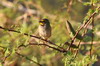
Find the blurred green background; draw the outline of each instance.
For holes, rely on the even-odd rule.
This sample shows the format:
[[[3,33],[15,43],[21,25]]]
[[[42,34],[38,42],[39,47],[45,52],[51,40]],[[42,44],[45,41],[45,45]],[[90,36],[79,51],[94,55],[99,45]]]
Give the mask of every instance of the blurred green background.
[[[64,42],[69,41],[71,40],[65,25],[66,20],[69,20],[72,25],[76,31],[81,25],[82,25],[84,21],[88,19],[88,18],[92,13],[91,11],[92,7],[94,7],[94,12],[96,9],[96,7],[100,6],[100,1],[98,0],[0,0],[0,26],[10,29],[16,30],[22,32],[20,33],[25,33],[32,34],[38,36],[39,36],[37,33],[38,29],[38,25],[39,25],[38,21],[43,18],[45,18],[49,19],[51,24],[52,30],[52,35],[49,40],[60,46],[61,44],[62,46]],[[91,41],[91,23],[88,27],[88,31],[85,37],[84,36],[84,41],[79,52],[78,57],[74,60],[72,61],[73,55],[76,53],[74,52],[69,52],[66,54],[58,52],[52,49],[48,48],[44,51],[44,46],[40,46],[36,45],[25,47],[20,47],[22,48],[18,49],[18,46],[22,45],[26,45],[30,43],[28,42],[39,42],[39,40],[37,40],[28,36],[22,35],[24,34],[20,34],[13,32],[8,32],[10,31],[0,29],[0,66],[2,65],[7,66],[38,66],[37,64],[29,60],[30,59],[45,66],[84,66],[91,65],[97,60],[97,56],[100,56],[100,13],[99,13],[95,15],[94,23],[94,27],[93,31],[94,35],[94,42],[92,50],[92,59],[89,58],[89,53]],[[16,48],[20,54],[24,55],[24,57],[20,56],[21,55],[16,54]],[[78,40],[76,40],[76,44],[78,44]],[[94,5],[95,6],[91,6],[92,2]],[[70,64],[69,64],[70,60],[71,61],[73,62]],[[82,34],[83,32],[81,31],[80,33]],[[84,28],[83,30],[85,30]],[[6,57],[6,61],[5,59]],[[88,43],[85,43],[86,42]],[[99,59],[100,61],[100,58]]]

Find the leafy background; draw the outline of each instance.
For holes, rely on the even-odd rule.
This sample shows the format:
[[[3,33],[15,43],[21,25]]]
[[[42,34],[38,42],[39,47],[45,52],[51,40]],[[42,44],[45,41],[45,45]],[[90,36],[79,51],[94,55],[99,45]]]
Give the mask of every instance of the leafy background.
[[[83,0],[85,1],[79,0],[0,0],[0,26],[10,29],[16,30],[21,32],[20,34],[15,32],[8,32],[10,31],[0,29],[0,65],[11,66],[35,66],[39,65],[36,63],[39,63],[43,65],[44,66],[71,66],[69,65],[76,66],[80,66],[93,65],[95,61],[100,60],[99,55],[100,57],[100,13],[98,12],[99,13],[95,15],[94,23],[94,27],[93,31],[94,35],[94,42],[92,50],[92,58],[90,58],[89,52],[91,43],[85,43],[87,42],[91,42],[91,23],[88,27],[88,31],[85,37],[84,38],[84,42],[81,46],[80,50],[76,58],[73,61],[73,57],[75,53],[75,51],[71,52],[70,50],[68,53],[62,53],[47,47],[46,46],[46,50],[44,50],[44,46],[40,46],[36,45],[25,47],[18,48],[18,46],[23,45],[27,45],[31,42],[39,42],[39,40],[29,37],[31,36],[26,36],[22,34],[25,33],[32,34],[38,36],[40,36],[37,34],[38,28],[38,21],[43,18],[48,18],[50,21],[52,28],[52,35],[49,40],[60,46],[60,45],[64,45],[62,44],[67,41],[71,41],[70,36],[66,28],[66,27],[65,23],[68,19],[76,31],[80,25],[81,26],[89,17],[95,10],[96,12],[96,7],[100,6],[100,1],[98,0]],[[22,55],[20,55],[16,53],[16,49],[18,49],[18,52]],[[78,41],[79,40],[76,40],[76,46]],[[90,6],[93,4],[94,4],[94,6]],[[83,32],[81,31],[80,33],[82,34]],[[99,63],[100,65],[100,62]]]

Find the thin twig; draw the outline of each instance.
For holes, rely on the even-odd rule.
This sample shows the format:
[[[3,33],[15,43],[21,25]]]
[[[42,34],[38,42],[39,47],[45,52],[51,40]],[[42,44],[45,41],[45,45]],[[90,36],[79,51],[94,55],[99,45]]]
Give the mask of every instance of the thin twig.
[[[60,52],[67,52],[61,49],[56,48],[46,44],[40,44],[34,43],[30,43],[27,45],[22,45],[18,46],[18,48],[16,50],[16,54],[20,56],[24,57],[28,60],[33,62],[40,66],[43,66],[41,64],[29,58],[28,57],[21,54],[17,52],[18,49],[22,47],[25,47],[33,45],[38,45],[39,47],[39,45],[43,46],[47,46],[47,47],[51,48]]]
[[[74,56],[74,60],[75,59],[79,51],[80,46],[81,42],[81,39],[78,44],[78,49],[75,54]],[[87,30],[88,29],[84,30],[84,32],[82,36],[83,37],[84,37],[87,31]]]
[[[78,34],[82,29],[83,27],[86,28],[86,30],[84,30],[84,32],[82,36],[83,37],[84,37],[87,31],[87,27],[91,22],[90,20],[92,19],[93,23],[94,21],[95,20],[91,18],[94,18],[94,14],[95,16],[96,12],[94,12],[85,23],[85,24],[82,25],[76,33],[76,34],[72,39],[72,41],[68,49],[69,50],[75,39]],[[79,50],[78,49],[76,53],[73,59],[74,61],[77,55]],[[93,36],[92,38],[91,49],[89,50],[92,50],[93,40]],[[78,47],[79,48],[81,42],[83,40],[80,40],[78,46]],[[72,61],[68,62],[71,64]],[[98,10],[100,8],[99,6]],[[92,26],[92,28],[93,28],[93,27]]]
[[[78,48],[73,58],[73,60],[75,60],[78,54],[80,46],[82,40],[81,39],[78,43],[78,47],[77,45]],[[84,37],[87,31],[87,29],[83,31],[85,32],[82,34],[82,39]],[[72,61],[70,61],[69,63],[70,65]]]
[[[68,6],[67,9],[68,14],[70,10],[73,2],[73,0],[69,0]]]
[[[48,40],[43,39],[43,38],[32,35],[25,33],[22,34],[24,35],[36,38],[37,39],[42,40],[50,44],[62,49],[65,50],[65,49],[59,46],[52,42]],[[22,33],[19,31],[14,30],[6,28],[5,28],[1,26],[0,25],[0,29],[6,30],[11,32]]]
[[[7,47],[0,46],[0,48],[6,49],[5,48]]]
[[[16,54],[22,57],[24,57],[28,60],[40,66],[43,66],[41,64],[29,58],[28,57],[21,54],[17,52],[16,53]]]
[[[6,60],[11,54],[7,55],[6,58],[5,56],[3,61],[2,64],[4,64]]]
[[[93,32],[92,33],[91,39],[92,38],[91,42],[90,53],[90,58],[92,58],[92,49],[94,37]],[[92,31],[94,27],[94,15],[92,18]]]
[[[94,45],[100,44],[100,41],[94,41],[93,44]],[[91,42],[81,42],[81,45],[87,44],[91,44]],[[80,42],[74,42],[74,44],[78,44]]]
[[[61,49],[53,47],[47,44],[40,44],[34,43],[30,43],[26,45],[21,45],[17,48],[24,47],[26,47],[32,45],[36,45],[40,46],[38,45],[42,46],[46,46],[55,50],[63,53],[68,51]]]
[[[30,43],[30,45],[41,45],[46,46],[55,50],[60,51],[58,52],[63,52],[63,53],[68,51],[61,49],[53,47],[47,44],[40,44]]]
[[[84,32],[82,36],[83,37],[84,37],[87,31],[88,24],[90,24],[91,23],[90,19],[87,24],[86,26],[85,24],[85,29],[87,30],[84,30]],[[91,17],[92,21],[92,30],[93,30],[94,24],[94,17],[96,13],[96,12],[94,12],[95,14]],[[90,57],[92,57],[91,53],[93,44],[93,33],[92,35],[92,39],[90,52]],[[74,57],[74,59],[75,59],[78,53],[79,49],[78,49],[77,52],[76,53]],[[79,47],[81,43],[81,41],[80,39],[78,46],[78,47],[79,48]],[[100,7],[99,6],[99,8],[100,8]]]
[[[75,35],[72,39],[70,46],[68,47],[68,51],[69,50],[74,41],[76,37],[82,29],[89,25],[90,23],[91,18],[96,14],[98,13],[96,12],[92,13],[92,14],[86,22],[81,26],[80,27],[77,31]],[[99,6],[98,9],[100,8]],[[65,43],[66,43],[66,42],[65,41]]]
[[[94,37],[93,33],[94,23],[94,15],[92,18],[92,34],[91,38],[92,38],[91,42],[90,51],[90,58],[92,58],[92,49]],[[94,11],[94,5],[93,0],[91,6]]]

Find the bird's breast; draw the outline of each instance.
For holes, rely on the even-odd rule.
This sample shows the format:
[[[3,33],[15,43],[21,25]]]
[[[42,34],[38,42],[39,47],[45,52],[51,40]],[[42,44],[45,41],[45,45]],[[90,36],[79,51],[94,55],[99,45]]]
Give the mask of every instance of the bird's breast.
[[[39,26],[39,34],[42,38],[46,39],[50,37],[51,35],[51,27],[45,27],[47,26],[43,27],[45,26]]]

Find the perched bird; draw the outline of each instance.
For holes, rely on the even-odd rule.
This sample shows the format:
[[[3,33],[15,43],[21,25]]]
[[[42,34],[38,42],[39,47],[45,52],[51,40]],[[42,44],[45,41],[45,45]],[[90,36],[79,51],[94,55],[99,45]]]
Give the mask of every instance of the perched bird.
[[[48,19],[43,19],[39,21],[39,33],[40,37],[41,37],[46,40],[51,36],[51,28],[50,23]]]

